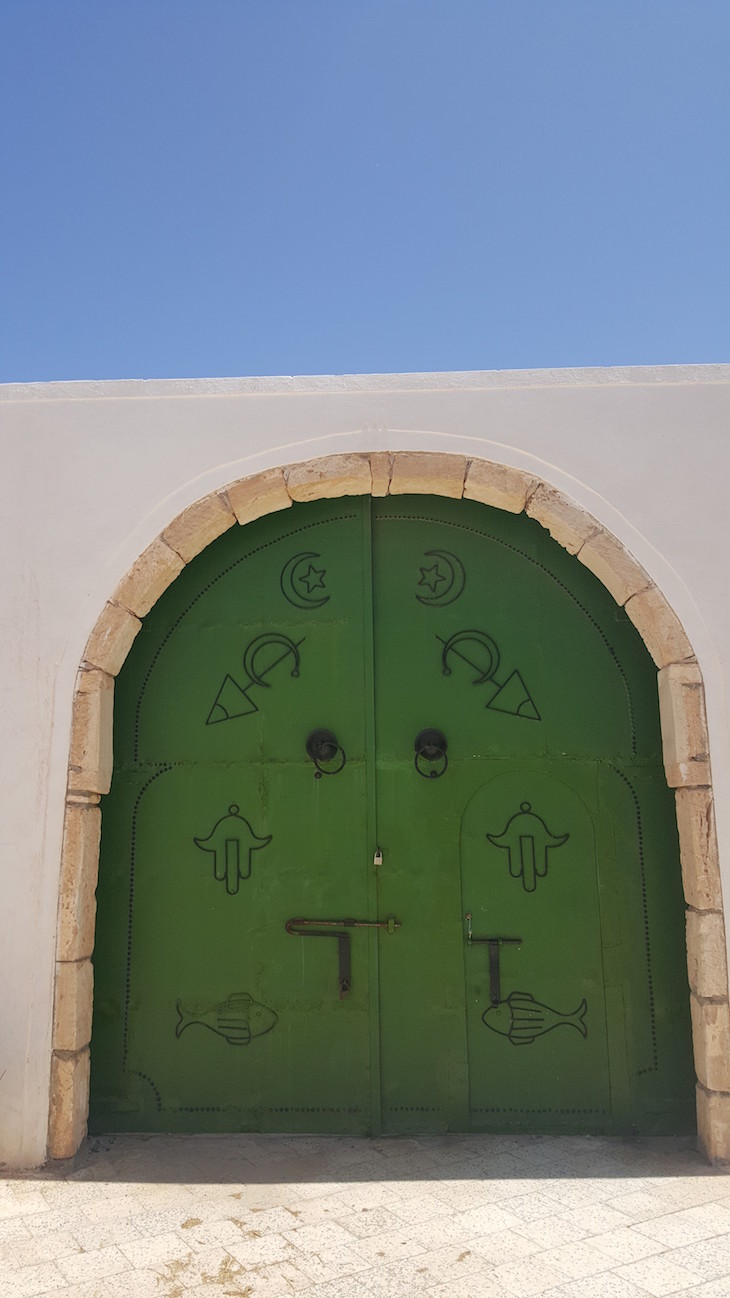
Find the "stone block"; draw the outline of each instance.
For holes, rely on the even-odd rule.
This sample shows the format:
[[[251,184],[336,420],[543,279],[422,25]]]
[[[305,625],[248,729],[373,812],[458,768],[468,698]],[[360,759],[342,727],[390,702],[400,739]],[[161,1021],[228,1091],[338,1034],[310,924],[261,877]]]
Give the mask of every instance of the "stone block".
[[[469,464],[463,493],[464,498],[476,500],[486,504],[509,512],[518,513],[524,510],[528,498],[540,484],[539,479],[518,469],[489,461],[477,459]]]
[[[48,1151],[49,1157],[55,1159],[70,1158],[76,1153],[86,1134],[88,1115],[89,1083],[90,1071],[89,1050],[86,1048],[71,1054],[54,1054],[52,1058],[51,1077]]]
[[[163,540],[187,563],[196,556],[208,545],[237,523],[236,516],[227,501],[217,493],[211,493],[188,507],[179,514],[162,533]]]
[[[392,471],[389,494],[431,494],[457,498],[462,498],[467,465],[465,456],[423,452],[394,452],[392,459]]]
[[[73,703],[71,744],[67,787],[72,790],[86,790],[99,794],[108,792],[111,784],[113,756],[113,700],[114,678],[101,671],[93,669],[79,672]]]
[[[710,1091],[730,1091],[730,1007],[726,1001],[719,1003],[698,1000],[693,993],[690,998],[695,1066],[698,1080]]]
[[[700,998],[728,998],[727,949],[723,916],[715,912],[701,912],[688,910],[686,918],[687,958],[690,989]]]
[[[628,598],[625,606],[626,612],[640,634],[656,666],[660,668],[692,658],[693,654],[692,648],[681,624],[665,598],[656,587],[652,586]]]
[[[670,787],[707,785],[711,783],[709,747],[701,672],[696,663],[669,664],[658,672],[660,717],[663,743],[663,755],[667,781]]]
[[[90,665],[98,668],[111,676],[116,676],[122,667],[131,646],[142,625],[141,620],[124,608],[111,603],[107,603],[90,636],[84,652],[84,661]]]
[[[711,789],[704,787],[675,789],[675,796],[685,900],[688,905],[698,910],[722,910],[723,905],[718,852],[714,818],[714,807]]]
[[[361,454],[344,454],[328,456],[292,465],[284,471],[288,492],[293,500],[304,502],[324,498],[333,498],[350,495],[370,494],[372,481],[369,458]]]
[[[91,1036],[93,996],[93,968],[89,958],[77,962],[57,962],[54,1007],[53,1047],[57,1052],[76,1052],[88,1044]]]
[[[592,571],[607,589],[619,605],[624,605],[631,596],[651,585],[650,576],[616,538],[604,530],[600,530],[587,540],[577,553],[579,560]]]
[[[392,458],[390,452],[375,452],[370,455],[371,487],[371,494],[375,497],[385,497],[389,492],[392,463]]]
[[[183,559],[159,536],[143,551],[114,591],[112,600],[139,617],[144,617],[154,605],[162,594],[181,572],[185,565]]]
[[[268,514],[291,507],[292,500],[287,490],[282,469],[276,468],[240,480],[228,486],[225,493],[239,523],[245,524]]]
[[[97,806],[75,804],[66,806],[62,854],[58,924],[58,960],[63,961],[77,961],[90,956],[93,950],[96,906],[95,893],[98,875],[101,811]]]
[[[578,552],[588,539],[600,529],[599,523],[592,515],[570,500],[555,488],[544,484],[538,486],[525,505],[526,513],[537,520],[563,548],[574,554]]]

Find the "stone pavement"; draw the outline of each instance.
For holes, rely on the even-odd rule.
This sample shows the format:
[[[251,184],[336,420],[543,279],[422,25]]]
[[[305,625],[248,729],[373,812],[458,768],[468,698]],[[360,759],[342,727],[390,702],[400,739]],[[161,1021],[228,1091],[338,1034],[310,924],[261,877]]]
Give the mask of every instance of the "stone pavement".
[[[0,1180],[0,1298],[52,1294],[59,1298],[322,1298],[569,1298],[636,1298],[674,1294],[687,1298],[730,1298],[730,1176],[707,1166],[686,1140],[464,1136],[377,1139],[240,1135],[94,1138],[71,1167],[56,1167]]]

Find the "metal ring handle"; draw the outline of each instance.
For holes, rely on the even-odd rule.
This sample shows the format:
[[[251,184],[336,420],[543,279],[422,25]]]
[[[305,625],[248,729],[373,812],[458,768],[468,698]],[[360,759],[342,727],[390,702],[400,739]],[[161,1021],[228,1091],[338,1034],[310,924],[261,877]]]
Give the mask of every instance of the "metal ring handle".
[[[346,764],[346,753],[333,732],[325,729],[320,729],[310,733],[306,742],[306,751],[316,767],[316,779],[324,775],[331,775],[340,773]],[[336,760],[339,753],[340,757],[337,765],[328,768],[326,764]]]
[[[428,728],[421,731],[417,736],[414,743],[415,753],[414,765],[417,773],[424,778],[432,779],[441,777],[445,772],[448,765],[447,748],[447,740],[442,731],[432,728]],[[429,768],[424,768],[423,762],[432,763],[440,763],[440,770],[433,765]]]

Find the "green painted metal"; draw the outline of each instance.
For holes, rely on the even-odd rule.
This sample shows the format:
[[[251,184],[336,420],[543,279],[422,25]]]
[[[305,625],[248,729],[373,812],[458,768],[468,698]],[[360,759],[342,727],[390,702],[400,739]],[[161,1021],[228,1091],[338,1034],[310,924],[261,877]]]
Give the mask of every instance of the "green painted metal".
[[[693,1128],[693,1085],[676,823],[661,764],[655,671],[634,628],[595,579],[533,522],[468,502],[402,497],[378,501],[356,498],[298,506],[227,534],[191,563],[148,616],[117,684],[114,783],[104,807],[96,951],[91,1124],[102,1130],[244,1130],[366,1133],[455,1131],[678,1132]],[[321,727],[333,731],[340,749],[318,771],[306,751],[307,736]],[[444,732],[446,755],[416,758],[414,739],[428,726]],[[382,922],[388,927],[285,928],[295,919]],[[352,988],[340,996],[340,952],[349,946]]]

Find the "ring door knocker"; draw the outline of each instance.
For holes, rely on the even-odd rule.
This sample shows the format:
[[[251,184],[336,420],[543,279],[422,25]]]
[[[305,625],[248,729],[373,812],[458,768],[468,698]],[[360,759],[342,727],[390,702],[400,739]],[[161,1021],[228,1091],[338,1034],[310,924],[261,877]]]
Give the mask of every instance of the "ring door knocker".
[[[438,778],[444,774],[448,766],[447,749],[447,740],[443,732],[434,728],[428,728],[421,731],[417,736],[414,743],[415,755],[415,768],[419,775],[425,778]],[[425,764],[430,764],[430,768]]]
[[[322,728],[311,732],[306,741],[306,752],[316,767],[315,778],[319,779],[323,775],[339,774],[346,764],[346,756],[344,750],[332,731]]]

